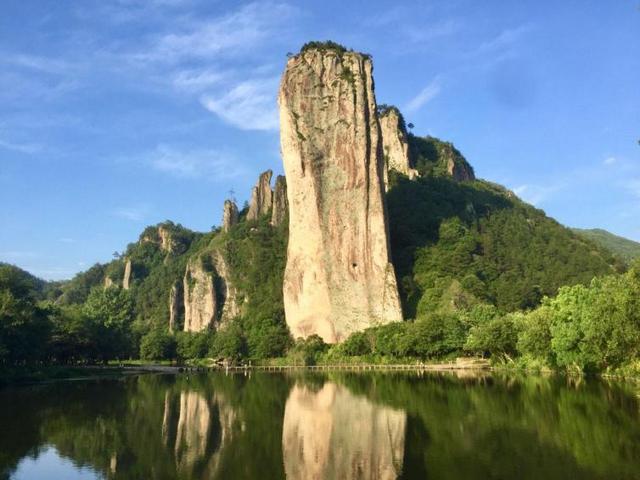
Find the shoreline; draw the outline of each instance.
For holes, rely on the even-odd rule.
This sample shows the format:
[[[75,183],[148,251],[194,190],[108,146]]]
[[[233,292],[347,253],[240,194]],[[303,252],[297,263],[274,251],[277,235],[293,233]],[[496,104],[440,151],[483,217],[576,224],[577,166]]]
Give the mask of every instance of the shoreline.
[[[113,378],[144,374],[161,374],[231,372],[235,373],[252,371],[271,372],[306,371],[315,372],[330,371],[363,372],[383,371],[390,372],[448,373],[463,372],[470,375],[477,373],[494,373],[574,376],[570,373],[551,370],[531,370],[491,365],[489,362],[460,364],[452,363],[416,364],[333,364],[311,365],[215,365],[211,366],[193,365],[130,364],[97,366],[79,366],[65,367],[55,366],[43,367],[37,370],[25,371],[23,375],[16,373],[5,377],[0,375],[0,390],[7,387],[30,386],[65,381],[97,380],[103,378]],[[640,384],[640,378],[608,373],[589,375],[577,375],[612,381],[629,381]]]

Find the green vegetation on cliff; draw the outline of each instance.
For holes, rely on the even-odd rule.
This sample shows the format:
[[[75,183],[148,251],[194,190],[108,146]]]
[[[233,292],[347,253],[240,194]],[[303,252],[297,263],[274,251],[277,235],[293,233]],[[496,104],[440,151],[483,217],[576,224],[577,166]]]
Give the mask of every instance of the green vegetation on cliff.
[[[405,317],[411,321],[357,333],[339,346],[329,349],[316,338],[294,343],[284,321],[282,285],[288,235],[287,222],[274,228],[267,215],[250,222],[242,211],[239,222],[226,232],[216,229],[203,235],[167,221],[149,228],[110,263],[94,266],[63,285],[45,283],[12,266],[0,265],[0,364],[13,365],[41,362],[71,364],[111,360],[115,358],[181,359],[205,357],[260,360],[288,354],[295,362],[308,363],[324,359],[360,356],[434,358],[471,354],[534,358],[546,365],[587,369],[604,369],[620,365],[622,351],[634,355],[628,342],[614,354],[603,348],[584,357],[561,353],[560,340],[541,346],[538,337],[553,340],[562,330],[544,330],[554,323],[545,316],[553,302],[561,302],[564,296],[627,281],[628,276],[613,275],[626,267],[605,248],[565,228],[503,187],[473,178],[473,170],[454,145],[432,138],[409,136],[410,148],[421,177],[412,181],[392,170],[387,198],[392,252]],[[237,291],[238,314],[217,331],[211,328],[199,333],[182,332],[182,318],[176,317],[173,334],[169,330],[169,299],[173,286],[182,287],[188,262],[197,257],[204,260],[203,268],[215,276],[211,262],[220,254],[228,266],[228,279]],[[620,313],[620,330],[632,336],[634,312]],[[123,289],[126,265],[130,264],[129,289]],[[463,180],[452,178],[452,165],[458,168]],[[596,327],[574,326],[590,332]],[[611,323],[600,321],[603,329]]]
[[[590,282],[594,276],[610,274],[622,268],[609,252],[594,243],[577,236],[537,209],[523,202],[503,187],[483,181],[457,182],[446,176],[434,174],[411,181],[392,171],[388,203],[392,252],[406,317],[411,318],[434,311],[451,311],[481,302],[495,305],[503,312],[535,307],[544,296],[554,295],[561,286]]]

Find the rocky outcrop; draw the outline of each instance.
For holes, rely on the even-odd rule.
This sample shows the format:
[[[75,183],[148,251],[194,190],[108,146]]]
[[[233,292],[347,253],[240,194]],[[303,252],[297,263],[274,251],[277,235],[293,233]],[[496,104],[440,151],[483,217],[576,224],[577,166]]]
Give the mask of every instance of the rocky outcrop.
[[[270,186],[272,175],[272,170],[268,170],[260,174],[257,184],[252,190],[252,195],[247,216],[247,220],[256,220],[263,215],[271,213],[273,197],[273,193]]]
[[[385,185],[388,184],[387,175],[388,169],[393,169],[407,176],[412,179],[418,176],[418,172],[413,168],[411,160],[407,134],[403,119],[399,111],[394,107],[390,107],[380,112],[379,121],[382,138],[382,146],[385,165]]]
[[[143,234],[140,241],[144,243],[152,243],[158,245],[160,249],[168,254],[175,253],[176,247],[176,243],[173,238],[172,231],[163,224],[161,224],[156,227],[148,227]]]
[[[464,162],[457,162],[452,158],[447,159],[447,169],[448,173],[452,176],[454,180],[459,181],[466,181],[475,180],[475,175],[472,167],[468,163]]]
[[[132,265],[131,260],[127,258],[125,263],[124,274],[123,273],[122,287],[123,289],[128,290],[130,287],[132,269]]]
[[[217,313],[218,325],[223,326],[240,314],[239,302],[237,289],[232,280],[229,268],[225,258],[219,251],[214,251],[212,258],[216,274],[216,290],[219,300],[220,298],[219,309]]]
[[[475,180],[474,170],[461,153],[454,147],[452,143],[433,139],[433,142],[437,150],[439,160],[445,167],[448,174],[456,181],[468,181]]]
[[[224,232],[228,232],[230,228],[234,225],[238,223],[238,209],[236,203],[232,200],[225,200],[224,204],[223,215],[223,223],[222,227]]]
[[[217,304],[217,300],[214,282],[214,274],[209,257],[199,256],[188,262],[183,282],[184,302],[184,331],[193,332],[200,332],[212,326],[215,319]]]
[[[183,290],[183,285],[181,281],[176,281],[170,290],[169,303],[169,330],[173,332],[177,330],[182,323],[184,307]]]
[[[104,279],[103,283],[103,287],[106,289],[111,287],[115,284],[113,280],[108,276],[107,275]]]
[[[342,386],[327,381],[319,391],[313,391],[304,386],[294,385],[286,402],[283,426],[283,453],[286,478],[295,480],[300,479],[309,480],[331,478],[396,479],[402,472],[405,439],[406,415],[403,411],[375,405],[362,396],[355,396]]]
[[[328,49],[310,48],[289,59],[279,90],[281,148],[287,181],[287,193],[289,204],[289,236],[287,262],[283,288],[286,319],[294,338],[318,334],[327,342],[338,342],[353,332],[375,325],[402,319],[394,269],[390,262],[383,182],[384,163],[374,95],[371,59],[365,55]]]
[[[271,225],[277,226],[283,223],[288,212],[287,190],[286,179],[284,176],[277,176],[273,196],[273,205],[271,221]]]
[[[183,331],[200,332],[208,328],[218,329],[240,314],[240,310],[237,289],[232,280],[230,271],[224,255],[217,250],[192,258],[187,265],[183,283],[182,292],[177,291],[175,284],[170,293],[170,326],[178,324],[177,315],[171,315],[171,305],[179,305],[181,293],[184,307],[184,316]]]

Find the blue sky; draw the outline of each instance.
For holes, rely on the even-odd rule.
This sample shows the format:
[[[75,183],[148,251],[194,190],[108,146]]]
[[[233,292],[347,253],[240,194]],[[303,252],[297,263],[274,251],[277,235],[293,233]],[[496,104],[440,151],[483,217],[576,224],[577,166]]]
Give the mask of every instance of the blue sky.
[[[240,202],[246,200],[259,172],[269,168],[281,173],[275,93],[288,52],[295,52],[308,39],[331,39],[374,56],[377,102],[398,105],[419,134],[430,134],[454,142],[483,178],[503,184],[568,226],[603,228],[640,241],[640,1],[539,1],[535,2],[475,1],[390,2],[373,1],[246,2],[194,0],[2,0],[0,12],[0,261],[9,261],[47,279],[67,278],[133,243],[145,226],[169,219],[201,232],[220,222],[223,201],[232,189]]]

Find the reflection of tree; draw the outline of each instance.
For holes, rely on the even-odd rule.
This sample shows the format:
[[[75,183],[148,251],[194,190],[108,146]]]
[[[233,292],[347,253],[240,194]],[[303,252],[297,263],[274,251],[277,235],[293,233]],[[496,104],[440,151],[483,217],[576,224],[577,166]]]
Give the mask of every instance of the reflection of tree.
[[[422,379],[412,375],[373,374],[369,375],[334,375],[332,379],[341,382],[354,392],[397,408],[405,408],[409,416],[404,463],[407,478],[413,478],[418,471],[431,478],[634,478],[637,474],[640,455],[640,412],[638,400],[618,385],[607,386],[597,381],[586,381],[577,384],[559,378],[525,377],[494,377],[456,379],[453,375],[430,375]]]
[[[355,396],[344,387],[328,381],[320,390],[313,390],[301,385],[294,386],[288,398],[285,410],[282,442],[286,475],[288,479],[360,478],[372,479],[396,479],[401,470],[403,453],[406,417],[404,412],[372,403],[362,396]]]
[[[245,478],[282,479],[286,473],[327,472],[328,476],[370,471],[388,475],[387,464],[402,472],[399,478],[571,478],[637,478],[640,449],[640,400],[625,386],[586,380],[578,384],[551,378],[486,377],[482,379],[432,375],[346,374],[339,372],[328,375],[305,375],[299,378],[270,374],[232,375],[146,376],[91,382],[68,382],[29,388],[0,390],[0,479],[8,478],[19,460],[48,444],[78,465],[91,467],[111,479],[226,479]],[[310,450],[320,452],[317,467],[307,469]],[[305,447],[304,453],[288,449],[296,443]],[[295,418],[309,418],[316,422],[310,425]],[[399,441],[400,431],[406,431],[406,440]]]

